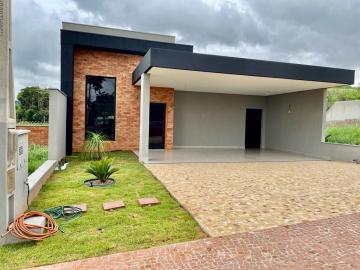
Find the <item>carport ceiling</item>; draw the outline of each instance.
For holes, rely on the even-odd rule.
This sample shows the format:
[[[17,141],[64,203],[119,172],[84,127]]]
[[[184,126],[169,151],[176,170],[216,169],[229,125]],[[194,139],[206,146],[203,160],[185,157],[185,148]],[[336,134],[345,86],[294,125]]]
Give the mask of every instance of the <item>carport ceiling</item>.
[[[193,53],[174,50],[168,50],[152,48],[146,54],[133,73],[133,84],[140,85],[141,74],[146,73],[151,75],[150,82],[151,86],[162,87],[169,87],[177,90],[220,93],[255,95],[260,95],[265,96],[293,92],[327,88],[336,86],[354,84],[354,70],[350,70],[316,66],[295,64],[239,58],[211,55]]]
[[[191,91],[202,92],[221,93],[265,96],[293,92],[327,88],[341,85],[342,84],[308,81],[273,78],[238,75],[215,73],[170,69],[153,67],[146,73],[151,74],[151,86],[164,87],[169,87],[181,91]]]

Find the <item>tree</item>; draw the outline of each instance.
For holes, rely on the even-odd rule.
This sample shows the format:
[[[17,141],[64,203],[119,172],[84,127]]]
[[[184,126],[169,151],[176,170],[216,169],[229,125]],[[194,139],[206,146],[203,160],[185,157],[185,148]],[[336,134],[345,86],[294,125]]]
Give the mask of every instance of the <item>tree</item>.
[[[48,121],[49,94],[48,91],[37,86],[30,87],[26,87],[21,89],[17,96],[17,104],[16,108],[17,118],[20,121],[30,121],[43,122]]]

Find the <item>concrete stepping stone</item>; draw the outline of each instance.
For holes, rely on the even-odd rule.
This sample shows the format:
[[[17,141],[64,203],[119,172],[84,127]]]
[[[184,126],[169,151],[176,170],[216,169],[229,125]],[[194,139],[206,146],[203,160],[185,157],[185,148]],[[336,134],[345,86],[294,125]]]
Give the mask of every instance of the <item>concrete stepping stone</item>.
[[[125,206],[124,202],[121,200],[118,201],[108,202],[103,203],[103,209],[106,211],[108,211],[120,208],[124,208]]]
[[[156,205],[160,204],[160,202],[157,198],[153,197],[149,197],[151,198],[142,198],[138,199],[138,202],[141,207],[148,206]]]
[[[81,209],[82,212],[87,212],[87,204],[85,203],[81,203],[83,204],[73,205],[73,206]]]

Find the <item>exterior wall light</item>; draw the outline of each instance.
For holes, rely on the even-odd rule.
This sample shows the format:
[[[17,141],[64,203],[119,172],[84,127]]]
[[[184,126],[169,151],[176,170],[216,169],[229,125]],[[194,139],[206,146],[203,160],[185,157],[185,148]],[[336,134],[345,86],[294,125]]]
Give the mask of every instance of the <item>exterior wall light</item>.
[[[289,114],[293,112],[292,106],[289,104],[288,107],[288,112]]]

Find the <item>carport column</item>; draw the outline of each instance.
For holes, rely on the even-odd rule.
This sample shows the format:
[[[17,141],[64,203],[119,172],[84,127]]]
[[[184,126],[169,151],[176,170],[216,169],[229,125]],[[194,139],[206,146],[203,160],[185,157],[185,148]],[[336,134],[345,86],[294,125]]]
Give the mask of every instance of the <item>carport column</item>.
[[[140,127],[139,150],[139,161],[146,163],[148,161],[149,143],[149,121],[150,99],[150,74],[142,74],[141,79],[141,85],[140,108]]]

